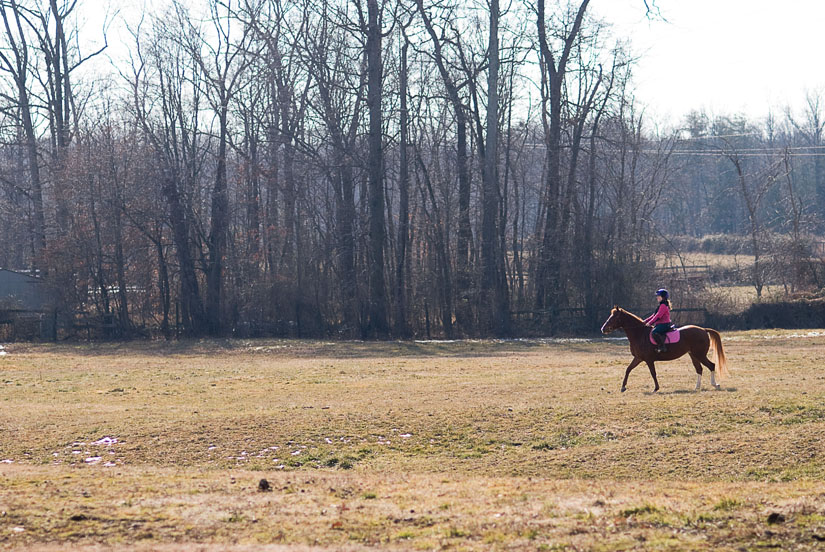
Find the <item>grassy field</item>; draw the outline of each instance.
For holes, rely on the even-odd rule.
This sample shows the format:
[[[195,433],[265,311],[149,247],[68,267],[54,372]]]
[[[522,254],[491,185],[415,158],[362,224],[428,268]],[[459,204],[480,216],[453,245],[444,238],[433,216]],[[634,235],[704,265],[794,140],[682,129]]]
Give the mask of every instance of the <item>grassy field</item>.
[[[695,373],[686,358],[657,367],[663,391],[652,395],[652,380],[644,367],[632,372],[627,393],[618,392],[629,356],[627,343],[619,340],[345,344],[269,340],[108,345],[11,345],[0,359],[0,548],[41,550],[129,548],[140,550],[482,550],[695,550],[823,549],[825,528],[825,332],[765,331],[724,335],[732,374],[720,390],[693,392]]]
[[[679,267],[683,263],[688,266],[695,265],[707,265],[714,268],[721,269],[749,269],[754,264],[754,257],[751,255],[743,255],[723,254],[700,252],[688,252],[682,253],[679,257],[673,256],[658,256],[657,263],[658,266],[674,266]]]
[[[703,282],[704,287],[696,293],[700,299],[700,304],[692,304],[688,306],[702,306],[718,313],[730,314],[743,312],[755,303],[787,300],[788,289],[780,283],[764,284],[761,297],[757,296],[755,287],[750,283],[751,273],[755,257],[748,255],[733,255],[697,252],[683,253],[680,258],[659,256],[656,261],[658,267],[679,267],[683,264],[687,266],[708,266],[715,276],[711,275],[710,281]],[[738,271],[738,276],[733,282],[726,277],[722,281],[718,281],[720,271]],[[675,300],[678,306],[679,301],[678,292],[680,287],[677,283]],[[675,271],[671,276],[679,276],[681,271]]]

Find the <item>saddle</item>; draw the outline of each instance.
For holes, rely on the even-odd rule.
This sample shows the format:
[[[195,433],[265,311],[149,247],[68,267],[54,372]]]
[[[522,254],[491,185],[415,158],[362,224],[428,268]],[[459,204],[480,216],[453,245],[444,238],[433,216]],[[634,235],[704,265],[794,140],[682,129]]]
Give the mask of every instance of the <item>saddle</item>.
[[[673,327],[673,329],[665,334],[665,344],[669,344],[676,343],[680,341],[680,332],[678,328]],[[649,339],[652,344],[657,345],[657,343],[653,337],[651,331],[649,335]]]

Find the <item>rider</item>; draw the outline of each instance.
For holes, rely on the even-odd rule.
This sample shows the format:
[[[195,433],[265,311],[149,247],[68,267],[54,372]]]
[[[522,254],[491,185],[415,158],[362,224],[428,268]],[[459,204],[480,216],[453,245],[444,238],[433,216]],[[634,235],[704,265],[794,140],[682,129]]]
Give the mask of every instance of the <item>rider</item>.
[[[644,320],[645,324],[654,327],[651,334],[658,345],[656,351],[660,353],[666,352],[667,348],[665,342],[667,332],[671,330],[673,326],[670,316],[670,309],[669,294],[666,289],[659,289],[656,293],[659,303],[658,309],[655,313]]]

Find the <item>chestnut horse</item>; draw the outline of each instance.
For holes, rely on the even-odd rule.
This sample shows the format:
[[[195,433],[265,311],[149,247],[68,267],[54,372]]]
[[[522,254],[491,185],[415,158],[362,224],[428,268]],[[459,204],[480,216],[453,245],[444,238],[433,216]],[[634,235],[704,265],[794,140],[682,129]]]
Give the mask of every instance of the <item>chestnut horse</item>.
[[[648,366],[655,385],[654,392],[660,390],[655,369],[655,362],[674,360],[689,353],[698,376],[696,390],[701,389],[702,365],[707,366],[711,373],[711,385],[717,389],[721,388],[715,381],[715,364],[708,359],[711,343],[717,352],[717,361],[721,378],[727,375],[726,358],[719,331],[691,325],[680,327],[680,341],[667,345],[667,351],[662,353],[656,352],[656,346],[650,342],[651,327],[645,324],[643,319],[617,306],[613,308],[610,316],[601,328],[602,334],[608,334],[618,329],[623,329],[627,335],[633,359],[626,369],[621,391],[626,391],[628,376],[635,367],[644,361]]]

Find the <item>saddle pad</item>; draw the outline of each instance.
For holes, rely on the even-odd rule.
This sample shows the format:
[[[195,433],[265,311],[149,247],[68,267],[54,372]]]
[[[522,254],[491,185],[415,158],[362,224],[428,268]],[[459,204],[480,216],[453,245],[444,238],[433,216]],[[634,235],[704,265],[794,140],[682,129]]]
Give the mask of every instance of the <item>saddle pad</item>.
[[[677,329],[667,333],[665,343],[667,344],[676,343],[680,341],[680,331]],[[652,335],[652,330],[649,337],[651,343],[655,345],[657,344]]]

